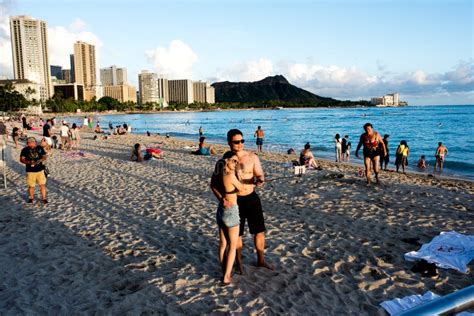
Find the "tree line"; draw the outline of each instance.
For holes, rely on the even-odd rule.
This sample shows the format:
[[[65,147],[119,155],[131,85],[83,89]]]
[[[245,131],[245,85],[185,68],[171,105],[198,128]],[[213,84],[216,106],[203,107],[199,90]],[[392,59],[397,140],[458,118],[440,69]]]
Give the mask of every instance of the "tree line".
[[[168,106],[164,109],[157,103],[151,103],[139,104],[130,101],[126,102],[121,102],[113,98],[105,96],[98,100],[94,97],[91,101],[75,100],[71,98],[64,98],[61,92],[56,93],[53,97],[43,102],[33,99],[29,100],[29,96],[35,93],[34,89],[28,88],[24,95],[17,91],[11,83],[9,83],[0,87],[0,111],[10,112],[24,109],[31,105],[41,105],[43,110],[57,113],[76,112],[79,110],[83,112],[99,112],[115,110],[121,112],[146,111],[156,111],[165,110],[169,111],[180,110],[206,110],[229,109],[245,109],[256,108],[261,109],[270,108],[325,107],[340,107],[371,106],[370,102],[364,100],[356,101],[323,100],[318,102],[310,102],[306,101],[300,102],[276,101],[244,102],[221,102],[212,104],[195,102],[190,104],[177,102],[170,102]]]

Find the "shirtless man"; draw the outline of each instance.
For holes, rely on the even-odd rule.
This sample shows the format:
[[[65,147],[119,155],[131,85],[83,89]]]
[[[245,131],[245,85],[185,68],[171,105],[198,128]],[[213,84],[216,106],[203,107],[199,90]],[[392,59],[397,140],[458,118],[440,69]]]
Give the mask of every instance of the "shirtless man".
[[[375,174],[376,182],[379,183],[378,172],[379,174],[379,161],[381,155],[386,156],[387,154],[387,150],[383,141],[379,133],[375,132],[371,123],[366,123],[364,126],[365,133],[361,134],[360,138],[359,143],[356,149],[355,155],[358,159],[359,157],[358,153],[361,146],[363,146],[363,150],[365,169],[367,184],[370,184],[371,181],[370,176],[371,162]]]
[[[237,194],[237,202],[239,209],[240,225],[239,234],[239,238],[237,246],[237,261],[239,272],[243,274],[243,269],[241,261],[241,254],[243,245],[242,238],[245,227],[245,222],[247,219],[250,232],[254,237],[254,242],[257,253],[257,266],[273,269],[273,267],[265,262],[264,256],[265,240],[265,227],[262,207],[260,199],[255,191],[255,186],[261,187],[264,182],[264,173],[259,158],[253,153],[244,150],[244,142],[243,135],[241,131],[237,129],[230,129],[227,134],[227,138],[230,149],[237,157],[239,161],[240,180],[243,185]],[[222,188],[222,183],[214,171],[211,181],[211,189],[218,200],[225,206],[230,205],[224,198],[225,189]]]
[[[445,157],[448,153],[448,149],[441,143],[443,142],[439,142],[438,145],[438,147],[435,154],[436,161],[434,166],[434,170],[433,174],[436,174],[437,165],[439,168],[439,173],[441,174],[443,170],[443,168]]]

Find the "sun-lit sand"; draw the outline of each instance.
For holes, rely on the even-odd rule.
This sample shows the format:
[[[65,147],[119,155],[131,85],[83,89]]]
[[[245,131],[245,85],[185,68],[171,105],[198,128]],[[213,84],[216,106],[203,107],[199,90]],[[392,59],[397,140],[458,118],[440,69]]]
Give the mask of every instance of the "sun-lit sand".
[[[224,287],[220,285],[221,272],[217,259],[218,236],[215,221],[216,201],[209,189],[209,181],[217,156],[209,157],[190,155],[192,142],[156,136],[114,136],[107,140],[94,141],[90,133],[82,132],[84,156],[54,150],[48,164],[51,174],[48,180],[49,204],[26,204],[25,167],[19,163],[19,149],[10,149],[7,190],[0,189],[0,314],[153,313],[184,313],[191,314],[214,313],[277,314],[385,314],[379,303],[393,298],[430,291],[443,295],[472,284],[474,275],[472,262],[468,274],[440,269],[439,277],[431,278],[409,271],[413,264],[404,260],[403,253],[420,248],[415,242],[403,242],[404,238],[418,238],[419,244],[428,242],[442,231],[453,230],[473,235],[474,183],[458,180],[438,180],[422,175],[402,175],[387,171],[381,174],[382,184],[368,187],[357,174],[357,167],[318,160],[324,170],[307,172],[304,176],[271,181],[258,191],[263,203],[267,228],[266,259],[276,267],[274,271],[256,267],[251,235],[246,231],[243,257],[246,275],[233,275],[234,284]],[[297,157],[274,153],[261,155],[267,179],[289,174],[288,162]],[[138,163],[129,161],[131,148],[137,142],[152,146],[160,145],[164,151],[164,159]],[[221,154],[225,147],[218,147]]]

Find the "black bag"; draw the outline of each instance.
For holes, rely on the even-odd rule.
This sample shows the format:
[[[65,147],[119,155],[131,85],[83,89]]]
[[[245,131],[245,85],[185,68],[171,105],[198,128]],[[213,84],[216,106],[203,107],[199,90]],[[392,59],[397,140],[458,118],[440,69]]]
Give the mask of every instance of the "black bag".
[[[47,178],[50,173],[49,168],[46,166],[44,166],[44,170],[45,178],[46,176]]]

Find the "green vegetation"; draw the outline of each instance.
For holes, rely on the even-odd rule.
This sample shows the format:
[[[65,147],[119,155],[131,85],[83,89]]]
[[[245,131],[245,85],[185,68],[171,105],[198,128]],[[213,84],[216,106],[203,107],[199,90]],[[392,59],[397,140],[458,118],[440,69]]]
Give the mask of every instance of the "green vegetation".
[[[165,110],[169,111],[190,110],[246,109],[254,108],[261,109],[269,108],[269,109],[282,107],[286,108],[309,107],[340,107],[371,106],[370,102],[362,100],[357,102],[349,101],[342,101],[329,98],[314,98],[309,100],[287,101],[289,100],[277,100],[246,102],[221,102],[213,104],[203,103],[195,103],[189,104],[183,103],[171,102]],[[162,110],[159,104],[155,103],[148,103],[141,105],[131,102],[122,103],[117,100],[110,97],[103,97],[97,100],[95,98],[90,101],[78,101],[71,99],[65,99],[61,93],[57,93],[52,98],[41,104],[44,111],[59,113],[68,113],[80,111],[85,112],[90,112],[117,111],[121,112],[150,111],[158,111]],[[21,110],[26,108],[30,105],[40,105],[36,100],[28,100],[29,95],[35,92],[30,89],[23,95],[14,89],[13,84],[8,84],[4,86],[0,86],[0,111],[4,111],[8,112]]]
[[[27,107],[35,101],[28,101],[24,95],[15,90],[12,84],[10,83],[0,87],[0,111],[17,111]],[[30,89],[25,92],[29,95],[35,92]]]

